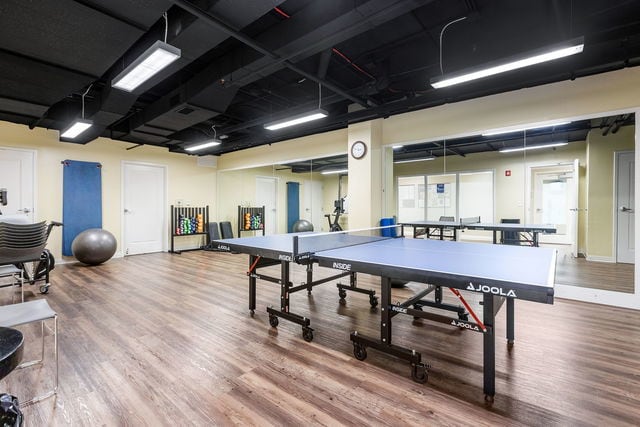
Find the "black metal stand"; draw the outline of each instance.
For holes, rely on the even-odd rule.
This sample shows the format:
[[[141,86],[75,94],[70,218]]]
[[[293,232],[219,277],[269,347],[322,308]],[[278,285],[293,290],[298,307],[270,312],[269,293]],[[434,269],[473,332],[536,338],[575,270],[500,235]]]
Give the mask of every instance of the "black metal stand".
[[[495,296],[489,293],[483,293],[483,324],[475,323],[467,320],[468,314],[464,308],[442,303],[441,286],[430,286],[410,299],[399,304],[391,304],[391,277],[381,277],[381,300],[380,339],[378,340],[363,336],[356,331],[351,333],[350,338],[354,346],[354,356],[359,360],[365,360],[367,356],[366,348],[370,347],[407,361],[411,363],[411,376],[414,381],[424,383],[428,378],[427,370],[429,366],[421,361],[421,354],[417,351],[392,344],[392,318],[399,314],[403,314],[447,324],[483,334],[483,373],[484,379],[483,388],[486,400],[492,403],[495,393],[495,335],[494,331],[495,317],[506,298]],[[507,337],[509,348],[513,345],[514,335],[514,302],[513,298],[507,298]],[[458,313],[458,319],[434,313],[422,311],[423,305]],[[434,301],[426,301],[421,299],[430,293],[434,293]]]

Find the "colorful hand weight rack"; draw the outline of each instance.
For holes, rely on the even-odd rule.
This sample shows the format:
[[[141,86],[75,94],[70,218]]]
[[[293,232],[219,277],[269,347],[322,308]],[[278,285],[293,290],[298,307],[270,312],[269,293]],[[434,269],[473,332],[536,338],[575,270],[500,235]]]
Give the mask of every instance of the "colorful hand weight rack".
[[[238,237],[240,237],[242,232],[255,231],[261,231],[263,236],[265,234],[264,225],[264,213],[265,209],[264,206],[260,207],[246,207],[238,206]]]
[[[171,205],[171,220],[170,224],[171,230],[171,253],[179,253],[183,251],[203,249],[202,248],[209,240],[207,223],[209,222],[209,206],[201,207],[191,207],[175,206]],[[198,235],[204,236],[204,242],[199,247],[189,249],[175,250],[175,238],[185,236],[193,236]]]

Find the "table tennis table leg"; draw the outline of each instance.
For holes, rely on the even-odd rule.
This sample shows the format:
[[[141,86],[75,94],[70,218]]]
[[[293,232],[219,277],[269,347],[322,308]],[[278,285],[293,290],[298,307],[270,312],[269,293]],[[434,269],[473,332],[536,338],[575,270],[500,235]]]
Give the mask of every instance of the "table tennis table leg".
[[[507,314],[506,312],[507,320],[507,341],[508,349],[512,349],[514,342],[514,310],[515,300],[512,298],[506,298],[507,308]]]
[[[249,309],[252,316],[254,315],[256,307],[256,285],[257,279],[253,274],[249,274]],[[252,266],[255,266],[257,257],[253,255],[250,255],[249,260],[249,271],[251,271]]]
[[[498,231],[497,230],[493,230],[493,244],[497,244],[497,235]]]
[[[488,402],[493,402],[495,391],[495,340],[494,325],[495,321],[494,304],[494,295],[487,293],[483,293],[483,321],[487,330],[483,335],[483,356],[484,386],[485,400]]]

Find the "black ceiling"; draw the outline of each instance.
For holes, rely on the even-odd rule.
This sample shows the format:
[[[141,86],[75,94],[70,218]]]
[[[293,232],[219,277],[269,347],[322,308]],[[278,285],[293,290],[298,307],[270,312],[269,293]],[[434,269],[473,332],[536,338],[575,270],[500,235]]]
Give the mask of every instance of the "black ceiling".
[[[222,145],[198,154],[220,154],[348,126],[353,123],[477,97],[640,65],[640,0],[520,0],[178,0],[2,0],[0,8],[0,120],[61,130],[82,112],[82,95],[86,93],[85,113],[96,125],[77,141],[84,144],[100,136],[182,152],[184,146],[214,136],[226,136]],[[571,57],[448,89],[432,89],[428,81],[437,76],[584,35],[585,52]],[[168,18],[167,42],[181,49],[183,57],[131,94],[110,87],[111,80],[153,42],[165,38],[165,11]],[[265,123],[318,106],[318,102],[331,116],[313,123],[276,131],[264,130]],[[441,34],[446,25],[462,17],[467,18],[452,24]],[[436,151],[436,146],[418,148]]]

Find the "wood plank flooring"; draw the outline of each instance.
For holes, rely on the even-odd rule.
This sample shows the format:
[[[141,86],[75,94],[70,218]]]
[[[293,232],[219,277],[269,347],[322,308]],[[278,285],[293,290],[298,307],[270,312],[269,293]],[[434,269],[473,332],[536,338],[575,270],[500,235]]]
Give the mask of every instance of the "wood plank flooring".
[[[427,384],[413,383],[407,363],[369,349],[366,362],[354,359],[348,333],[354,330],[376,337],[380,311],[370,309],[367,295],[349,294],[341,305],[333,282],[316,287],[310,297],[304,291],[292,295],[292,311],[311,317],[315,338],[310,344],[301,339],[301,328],[281,319],[278,329],[269,327],[266,305],[279,305],[279,285],[259,282],[256,316],[248,315],[247,256],[199,251],[174,255],[163,253],[115,259],[101,266],[59,265],[52,273],[51,293],[42,297],[33,286],[28,287],[27,299],[44,297],[59,314],[60,358],[60,387],[58,396],[22,409],[30,426],[73,426],[265,425],[394,425],[552,426],[556,425],[611,426],[640,425],[640,312],[558,299],[554,306],[516,301],[516,344],[511,352],[506,351],[504,309],[497,318],[496,371],[496,396],[493,406],[485,405],[482,387],[482,335],[444,325],[397,315],[394,319],[394,341],[420,351],[431,367]],[[33,367],[13,372],[0,382],[0,391],[11,393],[24,400],[51,383],[51,333],[47,333],[47,363],[44,368]],[[38,326],[22,326],[26,336],[25,359],[38,351]],[[407,288],[394,290],[394,299],[400,300],[422,286],[411,282]],[[360,274],[359,286],[378,289],[378,279]],[[296,267],[292,279],[297,283],[305,279],[303,269]],[[11,301],[10,289],[0,289],[4,304]],[[318,277],[331,272],[317,268]]]

